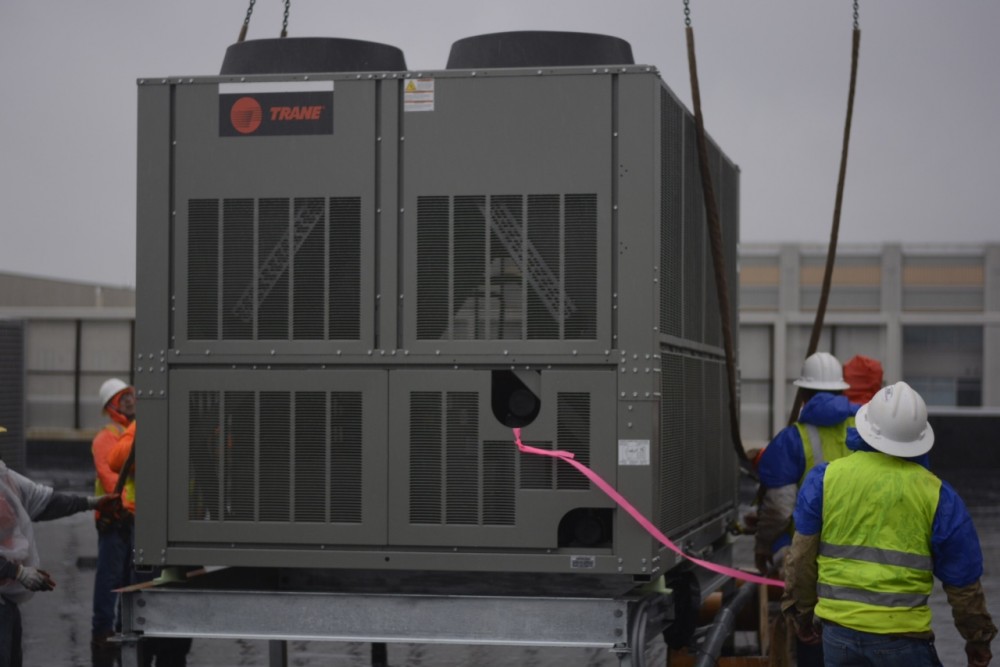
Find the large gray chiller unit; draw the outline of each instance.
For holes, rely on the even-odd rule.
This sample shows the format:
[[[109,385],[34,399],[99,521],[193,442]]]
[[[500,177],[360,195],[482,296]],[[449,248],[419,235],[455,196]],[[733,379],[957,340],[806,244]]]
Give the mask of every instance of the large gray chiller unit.
[[[526,445],[569,451],[609,482],[666,534],[692,553],[708,557],[722,546],[736,510],[738,466],[731,442],[720,318],[705,220],[693,118],[651,67],[632,64],[630,56],[504,62],[501,38],[548,44],[585,35],[488,35],[456,43],[447,70],[419,71],[365,57],[343,66],[276,67],[273,73],[245,73],[235,64],[219,76],[139,80],[137,387],[139,393],[137,561],[140,565],[207,565],[607,574],[649,579],[681,562],[567,463],[516,451],[511,427],[522,427]],[[735,286],[739,188],[737,167],[710,141],[710,166],[722,219],[728,284]]]

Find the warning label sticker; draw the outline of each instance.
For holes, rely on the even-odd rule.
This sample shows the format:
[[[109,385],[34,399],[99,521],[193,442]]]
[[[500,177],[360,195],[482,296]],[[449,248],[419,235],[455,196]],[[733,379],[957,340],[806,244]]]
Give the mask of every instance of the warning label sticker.
[[[404,85],[403,107],[405,112],[430,111],[434,110],[435,95],[433,78],[408,79]]]
[[[650,465],[650,440],[618,440],[618,464],[622,466],[646,466]]]

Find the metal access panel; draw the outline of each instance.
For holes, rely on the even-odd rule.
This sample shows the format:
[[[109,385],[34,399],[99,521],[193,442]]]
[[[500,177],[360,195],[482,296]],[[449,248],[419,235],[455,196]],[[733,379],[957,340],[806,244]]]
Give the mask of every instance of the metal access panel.
[[[649,66],[609,69],[579,68],[184,78],[140,82],[136,380],[139,399],[137,562],[150,564],[591,574],[649,578],[681,562],[568,463],[517,451],[510,428],[521,425],[526,445],[574,453],[671,538],[702,557],[721,552],[736,508],[737,470],[729,435],[724,358],[691,116]],[[735,294],[739,171],[711,141],[710,162],[723,219],[726,273]]]
[[[496,420],[491,402],[493,374],[489,371],[467,370],[416,371],[402,370],[393,373],[389,412],[398,417],[390,424],[390,441],[403,444],[389,463],[389,542],[396,544],[460,547],[507,547],[514,544],[526,549],[558,549],[560,523],[570,514],[614,507],[612,502],[569,465],[544,456],[519,453],[512,443],[511,431]],[[577,459],[612,480],[616,473],[615,431],[613,421],[599,418],[615,405],[615,375],[614,371],[555,370],[539,374],[540,412],[532,424],[526,444],[542,449],[572,452]]]

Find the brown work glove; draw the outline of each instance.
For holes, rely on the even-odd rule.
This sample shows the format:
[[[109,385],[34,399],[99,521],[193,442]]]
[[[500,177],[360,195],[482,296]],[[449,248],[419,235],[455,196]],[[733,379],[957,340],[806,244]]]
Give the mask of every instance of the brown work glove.
[[[972,641],[966,643],[965,649],[968,659],[968,667],[987,667],[991,660],[992,654],[988,643]]]
[[[92,496],[87,498],[89,509],[96,509],[101,515],[114,515],[120,512],[122,507],[120,498],[120,494],[106,494],[101,496]]]
[[[785,610],[785,615],[791,622],[794,628],[799,641],[807,645],[813,646],[821,644],[822,640],[822,631],[821,626],[817,623],[813,612],[799,613],[794,607]]]

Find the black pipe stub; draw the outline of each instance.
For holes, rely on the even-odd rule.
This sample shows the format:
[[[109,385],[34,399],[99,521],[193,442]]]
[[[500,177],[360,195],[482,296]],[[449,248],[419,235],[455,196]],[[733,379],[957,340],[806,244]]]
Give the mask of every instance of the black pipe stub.
[[[566,67],[622,65],[633,65],[634,61],[631,46],[626,40],[601,34],[554,31],[514,31],[473,36],[459,40],[452,44],[446,69],[520,68],[529,67]]]
[[[405,71],[406,65],[403,53],[399,48],[381,43],[342,38],[309,37],[291,38],[286,37],[243,41],[232,44],[227,48],[221,69],[220,75],[267,74],[282,74],[338,72]]]

